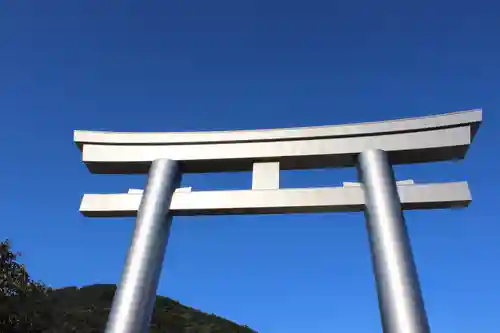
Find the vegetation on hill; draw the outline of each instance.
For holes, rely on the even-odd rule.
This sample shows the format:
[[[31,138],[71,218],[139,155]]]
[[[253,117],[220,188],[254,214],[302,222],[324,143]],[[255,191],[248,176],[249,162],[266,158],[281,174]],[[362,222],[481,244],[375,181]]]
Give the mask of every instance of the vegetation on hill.
[[[9,241],[0,242],[0,333],[99,333],[104,331],[112,300],[116,289],[116,285],[93,285],[80,288],[73,287],[58,289],[50,289],[42,283],[32,280],[24,266],[18,262],[19,254],[12,251]],[[155,310],[150,328],[150,333],[257,333],[248,327],[239,325],[214,315],[207,314],[179,303],[166,297],[157,297]]]

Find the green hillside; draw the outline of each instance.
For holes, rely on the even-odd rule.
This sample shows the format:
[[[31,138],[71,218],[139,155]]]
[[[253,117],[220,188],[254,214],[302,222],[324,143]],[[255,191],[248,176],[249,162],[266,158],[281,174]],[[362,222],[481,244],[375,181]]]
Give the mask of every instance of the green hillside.
[[[116,289],[116,285],[93,285],[80,288],[72,287],[53,290],[47,288],[41,283],[31,280],[24,266],[17,262],[18,255],[12,252],[9,242],[0,242],[0,333],[98,333],[103,332],[108,316],[113,297]],[[153,315],[150,333],[257,333],[246,326],[241,326],[222,318],[199,311],[181,304],[166,297],[157,297],[155,310]]]

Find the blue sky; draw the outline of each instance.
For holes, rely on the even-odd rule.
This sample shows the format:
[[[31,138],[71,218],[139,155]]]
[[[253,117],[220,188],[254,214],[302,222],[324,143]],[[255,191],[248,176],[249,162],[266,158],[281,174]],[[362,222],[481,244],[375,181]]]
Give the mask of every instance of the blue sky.
[[[500,5],[494,1],[416,1],[259,1],[199,0],[181,1],[3,1],[0,5],[0,133],[2,151],[0,205],[2,213],[0,238],[11,238],[33,276],[55,287],[118,282],[133,226],[134,219],[86,219],[77,212],[82,193],[119,192],[144,185],[145,176],[91,175],[81,162],[81,155],[71,140],[73,129],[132,131],[180,131],[267,128],[334,124],[402,118],[483,107],[485,121],[465,161],[395,167],[397,178],[428,182],[468,180],[474,200],[468,209],[406,212],[432,332],[497,332],[500,322],[500,270],[497,263],[500,253],[498,210],[494,208],[500,159],[490,145],[497,145],[500,102],[500,47],[498,43]],[[249,326],[263,333],[381,332],[380,323],[363,214],[320,214],[304,215],[177,218],[174,224],[158,293]],[[353,169],[282,172],[282,187],[334,186],[357,179]],[[241,189],[250,187],[250,173],[187,175],[182,183],[195,189]]]

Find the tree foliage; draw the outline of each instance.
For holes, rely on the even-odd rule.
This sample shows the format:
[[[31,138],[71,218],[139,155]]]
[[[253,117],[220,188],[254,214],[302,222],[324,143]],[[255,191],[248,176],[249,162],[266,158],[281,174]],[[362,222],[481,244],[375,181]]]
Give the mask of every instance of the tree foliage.
[[[46,292],[46,287],[41,283],[32,280],[29,275],[24,265],[20,264],[17,260],[21,253],[12,252],[10,240],[7,240],[0,243],[0,296],[23,296],[37,292]]]
[[[53,290],[47,287],[42,283],[32,280],[25,267],[17,261],[20,255],[12,251],[11,244],[8,240],[0,243],[0,333],[99,333],[104,331],[116,287],[115,285],[94,285],[81,288],[71,287]],[[239,325],[214,315],[207,314],[179,303],[166,297],[157,297],[150,329],[150,333],[257,333],[248,327]]]

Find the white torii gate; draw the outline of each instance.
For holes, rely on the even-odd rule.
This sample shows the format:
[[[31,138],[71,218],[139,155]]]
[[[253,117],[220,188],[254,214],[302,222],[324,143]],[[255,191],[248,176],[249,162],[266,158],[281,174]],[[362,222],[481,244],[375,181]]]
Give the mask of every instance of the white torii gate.
[[[431,162],[464,158],[482,120],[482,110],[472,110],[433,116],[389,121],[331,126],[264,130],[163,133],[132,133],[81,131],[74,131],[74,141],[82,151],[83,161],[92,173],[122,174],[127,173],[149,173],[146,189],[117,194],[85,194],[82,200],[80,210],[86,217],[112,217],[137,216],[136,226],[121,281],[114,299],[106,333],[129,333],[146,332],[150,321],[172,218],[177,215],[256,214],[357,211],[365,212],[384,333],[429,333],[429,327],[402,210],[465,207],[471,202],[471,196],[466,182],[427,184],[416,184],[411,180],[395,182],[392,164]],[[299,169],[356,166],[361,183],[344,183],[342,187],[279,189],[279,174],[281,169]],[[252,189],[232,191],[194,191],[190,188],[178,188],[182,173],[205,172],[225,172],[253,170]]]

